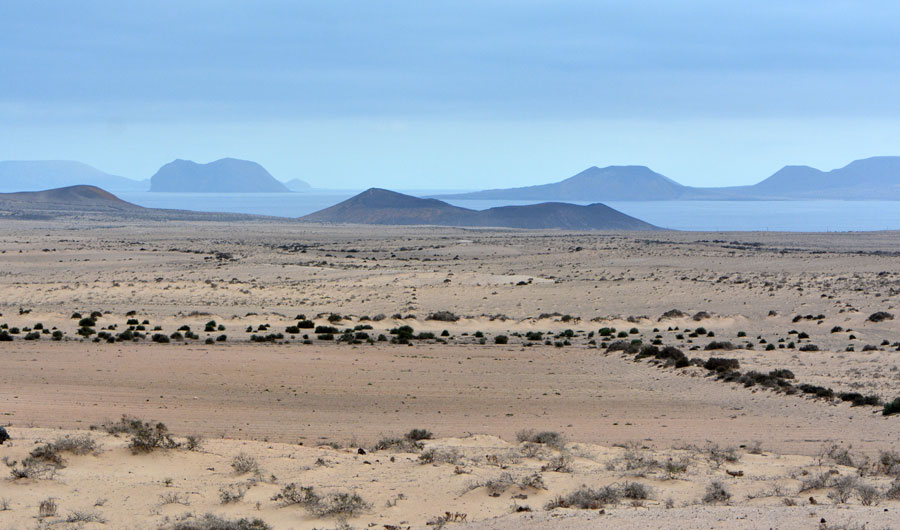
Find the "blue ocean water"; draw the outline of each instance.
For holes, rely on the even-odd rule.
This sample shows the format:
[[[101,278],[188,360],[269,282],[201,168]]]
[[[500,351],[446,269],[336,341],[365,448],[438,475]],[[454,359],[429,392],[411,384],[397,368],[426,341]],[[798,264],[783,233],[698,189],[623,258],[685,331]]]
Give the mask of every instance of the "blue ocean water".
[[[607,202],[609,206],[625,213],[661,227],[680,230],[709,231],[795,231],[804,232],[900,230],[900,201],[851,201],[817,200],[813,201],[657,201]],[[304,193],[256,193],[250,194],[121,192],[116,194],[123,199],[145,207],[243,213],[289,217],[299,217],[330,206],[355,195],[357,191],[316,191]],[[452,200],[446,201],[459,206],[474,209],[483,209],[497,206],[533,204],[540,201]]]

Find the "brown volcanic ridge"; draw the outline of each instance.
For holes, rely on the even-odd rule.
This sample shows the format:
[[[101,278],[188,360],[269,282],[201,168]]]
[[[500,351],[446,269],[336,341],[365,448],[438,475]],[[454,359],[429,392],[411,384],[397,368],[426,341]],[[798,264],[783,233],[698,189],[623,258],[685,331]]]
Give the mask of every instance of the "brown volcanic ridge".
[[[500,227],[534,229],[608,230],[658,230],[659,228],[599,203],[584,206],[565,203],[551,202],[530,205],[497,207],[484,210],[475,210],[454,206],[436,199],[425,199],[377,188],[372,188],[345,201],[301,218],[305,221],[359,224],[399,225],[428,225],[474,227]]]
[[[144,210],[144,208],[122,200],[110,193],[98,187],[86,185],[71,186],[41,191],[30,192],[0,193],[0,213],[6,216],[50,216],[65,212],[88,212],[101,213],[132,212]]]
[[[113,194],[95,186],[85,185],[76,185],[40,191],[8,193],[0,193],[0,219],[48,219],[64,217],[86,217],[164,220],[226,221],[261,219],[266,217],[253,215],[145,208],[123,200]]]

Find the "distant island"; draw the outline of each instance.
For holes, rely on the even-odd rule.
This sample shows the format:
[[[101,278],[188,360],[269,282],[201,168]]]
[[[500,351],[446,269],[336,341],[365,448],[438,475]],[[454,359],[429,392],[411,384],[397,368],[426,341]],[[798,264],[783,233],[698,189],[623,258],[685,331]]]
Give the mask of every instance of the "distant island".
[[[178,159],[163,166],[151,177],[150,192],[239,193],[277,193],[290,191],[285,184],[277,180],[259,164],[255,162],[230,158],[225,158],[205,164],[201,164],[188,160]]]
[[[0,161],[0,192],[37,191],[79,185],[91,185],[116,192],[145,191],[149,188],[149,180],[139,181],[106,173],[82,162],[62,160],[39,160],[35,161]]]
[[[534,229],[605,230],[659,230],[654,226],[601,204],[582,206],[563,203],[545,203],[523,206],[508,206],[479,210],[473,210],[454,206],[439,200],[419,198],[383,189],[372,188],[338,204],[300,218],[304,221],[339,223],[390,225],[427,225],[473,227],[500,227]]]
[[[307,182],[298,178],[294,178],[284,183],[287,188],[292,191],[302,192],[311,190],[312,186]]]
[[[844,167],[826,172],[807,166],[787,166],[755,185],[724,187],[693,187],[685,186],[644,166],[624,166],[592,167],[559,182],[534,186],[488,190],[457,194],[436,195],[435,198],[461,200],[549,200],[572,201],[644,201],[667,200],[797,200],[820,199],[865,200],[900,200],[900,157],[884,156],[854,161]]]

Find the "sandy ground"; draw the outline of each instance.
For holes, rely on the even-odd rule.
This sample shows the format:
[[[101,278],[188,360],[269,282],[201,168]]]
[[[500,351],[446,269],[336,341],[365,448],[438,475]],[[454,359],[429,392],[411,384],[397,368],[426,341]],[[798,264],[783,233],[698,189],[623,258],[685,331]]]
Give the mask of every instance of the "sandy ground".
[[[809,486],[805,483],[822,474],[833,482],[849,476],[854,483],[887,488],[891,479],[873,470],[858,479],[859,470],[819,457],[739,452],[729,459],[717,459],[709,448],[695,447],[658,452],[638,443],[619,448],[577,443],[553,446],[511,442],[485,435],[422,441],[422,450],[341,448],[232,440],[207,440],[197,449],[158,449],[148,454],[136,454],[128,448],[128,435],[112,436],[103,432],[62,432],[44,429],[13,429],[15,440],[2,447],[7,462],[23,461],[36,446],[65,437],[89,436],[99,447],[88,455],[63,454],[64,462],[51,478],[8,480],[3,490],[1,520],[7,528],[26,527],[54,528],[74,526],[67,520],[93,518],[85,527],[160,528],[179,520],[190,521],[209,512],[225,518],[259,518],[276,528],[333,528],[342,523],[357,527],[397,528],[439,526],[467,528],[676,528],[821,528],[820,520],[835,524],[868,522],[887,529],[895,520],[900,500],[879,500],[876,506],[861,506],[852,492],[842,504],[834,501],[834,488]],[[289,484],[311,488],[320,499],[340,492],[359,495],[357,509],[334,516],[278,497]],[[621,492],[598,509],[557,508],[550,510],[548,504],[584,487]],[[720,482],[728,497],[716,502],[702,501],[711,482]],[[39,503],[52,498],[56,512],[39,517]],[[236,456],[252,464],[250,471],[234,467]],[[674,462],[684,467],[671,472],[666,466]]]
[[[875,311],[895,313],[900,287],[896,234],[571,233],[407,227],[332,227],[271,223],[128,223],[101,221],[11,222],[0,226],[0,322],[13,340],[0,343],[0,419],[15,439],[0,447],[0,456],[19,461],[38,445],[126,414],[164,423],[177,435],[202,434],[206,441],[201,452],[172,449],[134,456],[124,447],[129,437],[92,432],[105,449],[97,456],[71,456],[54,479],[0,480],[0,500],[8,497],[12,509],[0,512],[0,528],[64,527],[69,510],[98,509],[110,528],[161,528],[183,513],[259,516],[275,528],[335,528],[340,522],[270,500],[286,483],[301,482],[327,492],[339,487],[359,492],[373,506],[347,522],[354,527],[422,526],[444,512],[467,514],[447,526],[559,528],[815,528],[868,523],[867,528],[890,528],[895,501],[862,507],[856,492],[844,503],[832,502],[833,484],[810,496],[799,491],[803,475],[829,467],[887,491],[892,477],[872,467],[883,451],[899,451],[897,416],[881,416],[881,408],[725,383],[700,366],[675,369],[606,349],[617,337],[600,337],[600,328],[615,328],[621,339],[676,347],[701,363],[712,355],[737,359],[742,371],[791,370],[794,381],[891,400],[900,395],[900,320],[868,321]],[[623,499],[598,510],[544,509],[550,499],[585,485],[599,487],[634,479],[633,470],[607,466],[627,449],[639,447],[660,462],[683,456],[692,462],[681,478],[663,477],[659,467],[643,473],[655,495],[639,503]],[[559,449],[527,457],[515,434],[524,429],[557,431],[570,442],[562,450],[576,462],[572,472],[543,471],[546,488],[525,492],[510,486],[498,498],[481,491],[460,492],[475,476],[486,480],[507,470],[517,478],[542,467]],[[414,428],[429,429],[437,439],[425,443],[466,453],[455,463],[418,464],[418,452],[356,454],[356,448]],[[251,452],[276,479],[256,477],[239,503],[219,505],[218,488],[247,481],[230,470],[229,460],[240,451]],[[289,332],[300,314],[322,326],[367,333],[354,344],[326,340],[311,329]],[[435,336],[400,345],[375,339],[404,324]],[[727,506],[700,503],[705,487],[718,478],[734,493]],[[713,445],[739,449],[738,463],[712,466],[702,449]],[[821,453],[830,443],[853,451],[855,467],[839,466]],[[58,497],[59,516],[37,519],[37,503],[46,496]],[[198,337],[161,344],[148,340],[151,334],[172,335],[185,325]],[[78,336],[79,318],[100,312],[90,338]],[[173,491],[190,496],[190,505],[160,505],[160,495]],[[146,338],[106,343],[131,327],[135,318]],[[459,319],[450,323],[426,318],[435,311],[452,311]],[[706,351],[713,341],[730,341],[734,349]],[[252,335],[282,334],[271,342],[251,342]],[[725,472],[739,463],[746,474],[740,479]],[[512,456],[510,462],[485,458],[492,451]],[[519,500],[534,511],[509,514]],[[747,453],[759,441],[767,457]],[[335,461],[328,466],[314,464],[323,453]],[[754,491],[779,489],[761,501]],[[402,493],[405,498],[388,509],[387,501]],[[210,320],[225,329],[203,330]],[[92,509],[99,496],[109,501]],[[673,308],[684,315],[664,317]]]

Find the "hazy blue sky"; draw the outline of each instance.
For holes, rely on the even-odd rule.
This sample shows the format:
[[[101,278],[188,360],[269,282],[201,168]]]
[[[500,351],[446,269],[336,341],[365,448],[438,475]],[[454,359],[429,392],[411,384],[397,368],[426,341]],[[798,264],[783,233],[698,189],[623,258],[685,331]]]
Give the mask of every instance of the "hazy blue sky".
[[[515,1],[345,1],[223,2],[9,1],[0,3],[0,159],[76,159],[131,178],[147,178],[162,164],[179,157],[204,162],[229,155],[259,161],[280,179],[303,178],[320,187],[475,188],[541,183],[567,177],[590,165],[643,164],[688,185],[724,185],[756,182],[786,164],[810,164],[826,170],[869,155],[900,154],[900,3],[884,1]]]

